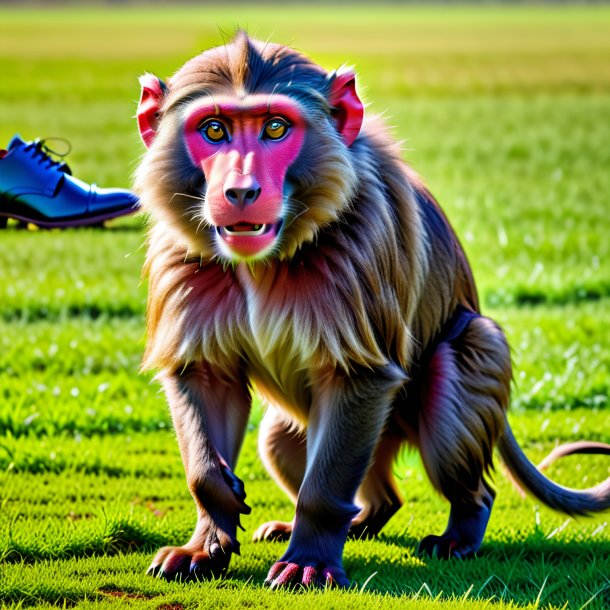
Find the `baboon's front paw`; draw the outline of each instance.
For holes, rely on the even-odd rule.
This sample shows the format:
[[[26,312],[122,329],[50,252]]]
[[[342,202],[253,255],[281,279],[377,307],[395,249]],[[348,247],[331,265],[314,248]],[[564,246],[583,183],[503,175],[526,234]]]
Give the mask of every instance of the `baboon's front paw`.
[[[279,561],[272,566],[264,583],[271,588],[324,587],[325,586],[345,588],[349,587],[350,583],[342,567],[332,567],[319,562],[317,565],[309,565],[309,562],[305,563],[295,563],[287,561]]]
[[[478,545],[468,544],[462,543],[451,536],[445,535],[438,536],[434,535],[430,535],[421,540],[417,552],[418,555],[426,555],[433,558],[446,559],[454,558],[459,559],[466,559],[472,557],[478,549]]]
[[[291,535],[293,527],[293,522],[272,521],[261,524],[252,537],[254,542],[267,541],[285,541],[289,539]]]
[[[221,576],[226,570],[229,564],[232,552],[224,549],[217,543],[212,543],[208,550],[196,550],[191,547],[164,547],[159,550],[148,569],[147,574],[163,578],[167,580],[181,580],[202,579]]]

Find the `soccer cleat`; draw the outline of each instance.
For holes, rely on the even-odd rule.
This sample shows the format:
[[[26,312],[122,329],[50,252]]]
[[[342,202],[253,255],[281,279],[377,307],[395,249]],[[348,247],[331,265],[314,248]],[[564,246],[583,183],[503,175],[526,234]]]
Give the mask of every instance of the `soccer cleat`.
[[[0,150],[0,228],[5,227],[9,218],[47,228],[58,227],[62,228],[95,225],[107,220],[135,212],[139,206],[138,198],[129,190],[114,188],[99,188],[94,184],[90,185],[72,176],[70,169],[65,162],[53,160],[50,156],[51,151],[45,144],[45,140],[24,141],[17,135],[12,138],[7,150]]]

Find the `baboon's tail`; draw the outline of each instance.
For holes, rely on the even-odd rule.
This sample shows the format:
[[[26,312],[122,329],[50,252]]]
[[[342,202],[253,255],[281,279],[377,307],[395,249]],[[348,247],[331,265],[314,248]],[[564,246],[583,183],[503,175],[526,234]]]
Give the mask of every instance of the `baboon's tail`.
[[[518,483],[546,505],[558,511],[573,515],[585,515],[605,510],[610,508],[610,477],[597,486],[582,490],[577,490],[561,486],[545,477],[540,471],[525,455],[515,439],[507,421],[504,432],[498,443],[498,448],[501,456],[507,467]],[[577,453],[610,454],[610,445],[593,442],[581,441],[558,446],[542,463],[540,468],[544,468],[558,458]]]

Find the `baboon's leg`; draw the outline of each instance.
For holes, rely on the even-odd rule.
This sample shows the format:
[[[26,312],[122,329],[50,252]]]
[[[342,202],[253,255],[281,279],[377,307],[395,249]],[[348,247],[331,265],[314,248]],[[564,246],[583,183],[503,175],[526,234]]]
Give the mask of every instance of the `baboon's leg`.
[[[246,504],[243,484],[232,472],[242,443],[250,407],[250,394],[245,376],[237,369],[230,371],[204,364],[190,364],[179,371],[164,373],[161,377],[168,401],[185,469],[187,481],[197,509],[197,524],[190,540],[182,547],[164,547],[157,552],[148,572],[169,579],[182,579],[197,577],[217,576],[227,568],[232,554],[240,549],[236,534],[240,514],[251,512]]]
[[[488,523],[495,494],[485,478],[492,466],[493,447],[504,428],[511,376],[511,366],[509,349],[502,331],[489,319],[480,316],[472,318],[460,335],[438,344],[422,376],[422,403],[419,421],[420,450],[425,467],[433,485],[451,502],[451,512],[446,531],[441,536],[428,536],[421,541],[419,551],[441,557],[465,557],[476,553],[480,546]]]
[[[398,491],[392,470],[397,454],[404,442],[404,439],[387,430],[382,436],[376,451],[373,462],[367,474],[356,495],[356,503],[363,508],[353,520],[349,533],[350,537],[359,538],[366,538],[376,536],[389,520],[398,510],[402,505],[402,499]]]
[[[259,435],[259,450],[263,463],[270,474],[296,505],[298,493],[304,476],[306,465],[306,433],[292,423],[280,412],[270,407],[265,414],[260,426]],[[254,541],[269,540],[287,540],[292,532],[293,522],[269,521],[259,526],[253,537]]]
[[[362,507],[361,512],[353,519],[349,535],[356,538],[375,536],[402,504],[402,500],[396,487],[392,471],[394,460],[404,440],[388,432],[383,435],[375,454],[374,460],[356,496],[356,504]],[[278,410],[268,409],[261,423],[259,434],[259,450],[262,460],[270,474],[295,504],[305,471],[306,463],[306,433],[288,420]],[[286,522],[273,520],[262,524],[256,531],[253,537],[254,541],[271,540],[288,540],[292,531],[294,521]]]
[[[273,587],[334,583],[343,586],[350,584],[342,565],[343,549],[352,520],[360,512],[354,503],[355,495],[364,479],[382,434],[397,393],[404,383],[406,377],[398,367],[387,365],[376,369],[350,370],[349,374],[338,370],[321,372],[319,378],[312,380],[313,402],[309,417],[307,435],[307,465],[298,496],[294,526],[288,548],[282,557],[271,568],[266,582]]]

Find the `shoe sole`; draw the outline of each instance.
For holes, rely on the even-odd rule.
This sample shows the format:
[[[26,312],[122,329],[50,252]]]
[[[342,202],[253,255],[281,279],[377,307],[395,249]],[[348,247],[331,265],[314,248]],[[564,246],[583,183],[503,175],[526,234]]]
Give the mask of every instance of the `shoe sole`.
[[[83,227],[98,224],[124,215],[128,215],[136,212],[137,208],[118,208],[113,210],[107,211],[102,214],[93,215],[75,216],[55,220],[46,218],[35,218],[12,212],[0,211],[0,229],[6,228],[8,219],[10,218],[21,222],[34,225],[38,227],[47,229],[56,228],[72,228]],[[3,202],[0,197],[0,204]]]

